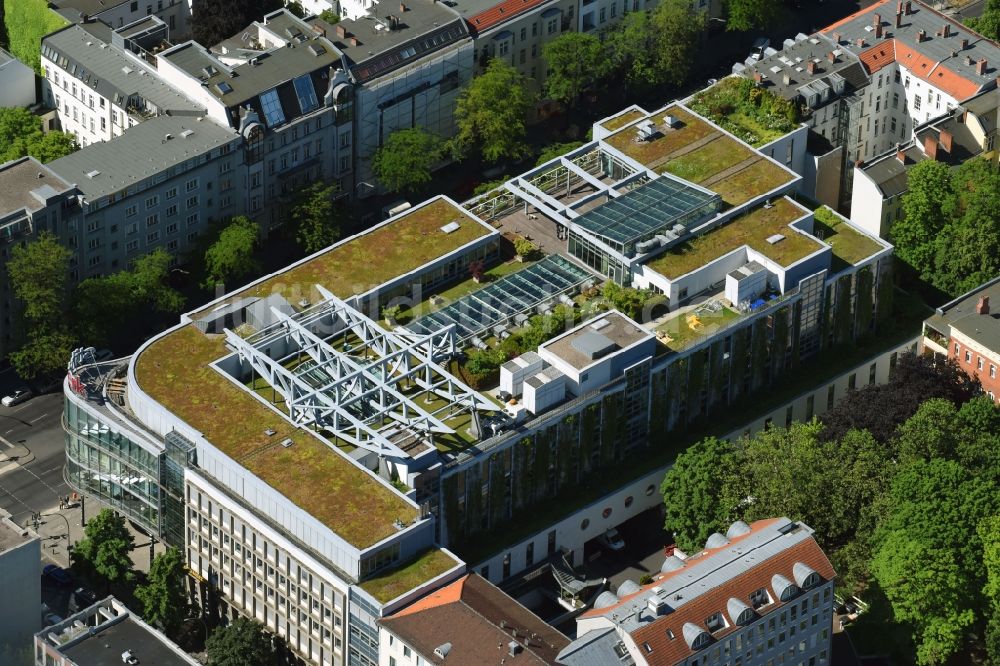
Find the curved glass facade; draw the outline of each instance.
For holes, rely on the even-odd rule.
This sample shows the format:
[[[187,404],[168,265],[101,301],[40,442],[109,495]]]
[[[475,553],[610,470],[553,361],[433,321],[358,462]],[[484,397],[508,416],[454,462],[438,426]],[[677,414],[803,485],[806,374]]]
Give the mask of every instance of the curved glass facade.
[[[93,413],[66,396],[63,420],[66,435],[67,475],[69,484],[80,493],[97,499],[157,535],[162,535],[162,508],[167,495],[159,483],[163,455],[153,453],[114,430]]]

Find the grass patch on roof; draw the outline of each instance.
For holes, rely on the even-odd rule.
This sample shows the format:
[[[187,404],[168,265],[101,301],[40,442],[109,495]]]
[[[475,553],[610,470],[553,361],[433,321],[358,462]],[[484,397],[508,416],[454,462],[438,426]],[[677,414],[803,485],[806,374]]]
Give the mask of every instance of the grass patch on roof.
[[[204,335],[193,324],[170,333],[151,344],[137,359],[135,369],[137,383],[146,393],[203,435],[211,443],[354,546],[365,548],[397,532],[392,522],[397,518],[408,524],[418,515],[415,508],[308,432],[297,428],[208,365],[228,353],[221,335]],[[285,449],[280,442],[291,437],[293,445]],[[268,427],[276,431],[269,437],[265,432]]]
[[[649,168],[654,168],[675,152],[695,142],[708,136],[717,130],[696,116],[677,106],[673,106],[658,112],[657,116],[650,116],[651,121],[662,127],[662,116],[672,115],[681,122],[677,128],[667,130],[652,141],[637,141],[635,128],[628,128],[608,137],[605,141],[618,150]]]
[[[814,229],[814,234],[832,247],[833,256],[840,261],[840,266],[835,262],[832,269],[835,273],[845,267],[855,265],[882,250],[882,246],[870,237],[856,230],[846,223],[846,220],[827,206],[822,206],[814,211],[815,220]]]
[[[714,175],[732,167],[754,156],[753,152],[744,146],[724,135],[720,134],[717,138],[700,147],[667,162],[661,170],[693,183],[701,183]]]
[[[711,120],[732,134],[756,148],[766,144],[794,130],[798,122],[798,109],[796,105],[762,88],[756,86],[753,81],[742,77],[732,76],[723,79],[716,84],[696,94],[689,103],[691,109]]]
[[[606,121],[600,124],[607,130],[612,131],[619,129],[644,116],[644,114],[636,110],[630,110]]]
[[[651,269],[669,279],[676,279],[742,246],[747,245],[782,266],[787,266],[822,248],[818,242],[788,227],[790,223],[804,215],[803,211],[785,197],[775,201],[771,208],[761,207],[680,245],[648,263]],[[766,238],[779,233],[786,237],[774,245],[767,243]]]
[[[431,549],[426,551],[415,560],[365,581],[360,583],[360,587],[384,604],[437,577],[459,564],[454,558],[441,549]]]
[[[244,291],[240,296],[264,296],[276,292],[297,301],[301,294],[313,294],[314,284],[321,284],[339,297],[346,298],[363,293],[394,278],[414,270],[425,264],[489,233],[488,229],[461,209],[441,198],[413,210],[391,223],[360,234],[307,261]],[[460,228],[448,234],[441,231],[442,227],[453,221],[459,222]]]
[[[737,206],[786,184],[793,180],[794,176],[767,159],[762,158],[748,166],[706,187],[718,193],[730,207]]]

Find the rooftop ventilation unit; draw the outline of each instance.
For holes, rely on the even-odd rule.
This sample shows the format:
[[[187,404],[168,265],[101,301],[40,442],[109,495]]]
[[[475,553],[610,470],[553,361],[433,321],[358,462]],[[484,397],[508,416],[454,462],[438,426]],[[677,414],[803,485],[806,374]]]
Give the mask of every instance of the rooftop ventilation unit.
[[[98,170],[94,170],[87,172],[86,175],[88,178],[92,179],[100,175],[101,172]]]
[[[668,114],[662,118],[667,127],[674,128],[680,124],[680,120],[676,117],[671,114]]]
[[[458,230],[460,227],[459,222],[453,221],[441,227],[441,231],[447,234],[453,233],[453,232]]]
[[[653,122],[649,120],[641,122],[637,127],[637,138],[641,141],[647,141],[651,139],[655,136],[656,132],[655,126]]]
[[[281,443],[282,447],[287,448],[291,447],[293,444],[293,440],[290,438],[285,438]]]
[[[785,236],[782,234],[773,234],[766,239],[769,244],[774,245],[785,239]]]

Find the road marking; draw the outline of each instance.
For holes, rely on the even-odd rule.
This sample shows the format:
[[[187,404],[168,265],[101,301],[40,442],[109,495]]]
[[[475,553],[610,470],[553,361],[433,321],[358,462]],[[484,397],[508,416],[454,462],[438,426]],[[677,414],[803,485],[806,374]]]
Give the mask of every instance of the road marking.
[[[36,418],[30,421],[32,424],[48,416],[48,413],[43,413],[43,414]]]
[[[12,462],[0,467],[0,476],[10,471],[13,471],[21,466],[16,462]]]
[[[9,433],[13,432],[14,428],[11,428],[4,432],[4,435],[11,434]]]

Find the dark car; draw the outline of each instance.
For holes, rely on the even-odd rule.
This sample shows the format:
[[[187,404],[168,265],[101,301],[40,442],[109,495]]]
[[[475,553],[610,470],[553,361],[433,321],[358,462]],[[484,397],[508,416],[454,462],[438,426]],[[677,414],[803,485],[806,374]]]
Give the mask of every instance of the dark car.
[[[48,564],[43,569],[43,574],[58,584],[64,586],[70,585],[73,581],[72,577],[68,571],[54,564]]]
[[[89,607],[96,603],[98,599],[97,595],[93,592],[83,587],[78,587],[69,598],[69,607],[71,612],[74,613]]]

